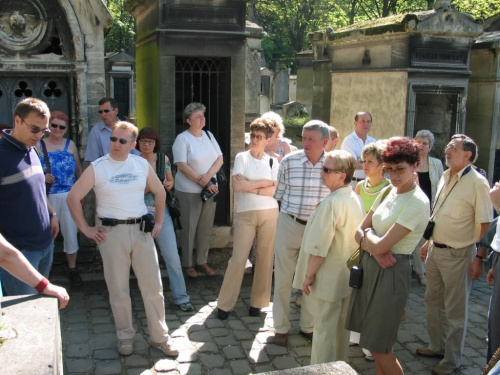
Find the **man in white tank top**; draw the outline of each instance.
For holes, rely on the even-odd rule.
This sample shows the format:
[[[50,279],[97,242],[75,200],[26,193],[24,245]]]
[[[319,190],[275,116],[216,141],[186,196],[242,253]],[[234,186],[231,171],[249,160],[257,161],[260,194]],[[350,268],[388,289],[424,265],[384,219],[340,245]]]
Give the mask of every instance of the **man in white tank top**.
[[[169,356],[175,356],[179,354],[168,334],[168,330],[165,320],[165,314],[163,290],[157,255],[153,239],[158,235],[163,221],[165,205],[165,191],[160,181],[146,159],[128,153],[135,147],[138,130],[134,125],[126,122],[118,122],[112,132],[110,139],[110,153],[96,160],[87,168],[68,194],[67,202],[75,223],[83,234],[97,243],[103,260],[104,274],[110,297],[110,303],[114,317],[118,341],[117,350],[122,355],[132,355],[135,332],[133,327],[131,302],[129,288],[130,267],[132,266],[138,281],[145,306],[149,332],[152,346],[159,349]],[[95,192],[97,204],[97,226],[91,228],[86,222],[80,202],[92,188]],[[155,195],[156,205],[156,217],[151,233],[146,233],[141,229],[144,225],[142,216],[148,213],[144,200],[144,192],[146,188]]]

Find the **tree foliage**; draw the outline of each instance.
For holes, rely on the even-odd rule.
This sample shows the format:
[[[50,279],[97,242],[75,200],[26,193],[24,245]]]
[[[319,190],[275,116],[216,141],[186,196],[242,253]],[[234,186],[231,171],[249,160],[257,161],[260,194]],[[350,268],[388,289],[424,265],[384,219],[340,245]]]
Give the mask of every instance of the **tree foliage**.
[[[114,22],[112,28],[105,39],[105,52],[117,52],[122,50],[129,55],[134,56],[135,52],[134,40],[135,36],[135,27],[134,18],[129,13],[124,10],[124,4],[125,0],[105,0],[105,4],[113,17]]]
[[[266,34],[263,40],[263,49],[267,63],[277,59],[293,69],[294,54],[311,47],[306,35],[310,32],[332,26],[334,29],[358,22],[398,14],[433,9],[435,0],[251,0],[248,4],[248,15],[251,20],[262,26]],[[476,19],[485,19],[499,12],[500,6],[500,0],[454,0],[451,5],[461,12],[469,13]]]

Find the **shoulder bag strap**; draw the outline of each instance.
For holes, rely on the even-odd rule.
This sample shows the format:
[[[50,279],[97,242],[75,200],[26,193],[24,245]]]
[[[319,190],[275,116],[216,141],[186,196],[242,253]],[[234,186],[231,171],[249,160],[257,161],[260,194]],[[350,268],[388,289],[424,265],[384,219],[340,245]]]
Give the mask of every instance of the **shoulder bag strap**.
[[[42,151],[44,155],[45,162],[46,168],[47,173],[50,173],[51,175],[51,170],[50,161],[47,150],[44,140],[40,140]]]
[[[156,173],[159,179],[163,182],[165,178],[165,154],[160,152],[161,153],[157,153],[156,168]]]
[[[443,184],[443,185],[436,197],[434,201],[434,204],[432,208],[430,219],[431,220],[434,218],[437,212],[442,206],[447,198],[450,194],[451,192],[459,182],[463,176],[464,176],[471,171],[471,167],[470,165],[463,171],[462,175],[458,181],[454,184],[446,196],[443,200],[443,201],[437,209],[436,208],[437,203],[440,196],[446,187],[446,184]]]

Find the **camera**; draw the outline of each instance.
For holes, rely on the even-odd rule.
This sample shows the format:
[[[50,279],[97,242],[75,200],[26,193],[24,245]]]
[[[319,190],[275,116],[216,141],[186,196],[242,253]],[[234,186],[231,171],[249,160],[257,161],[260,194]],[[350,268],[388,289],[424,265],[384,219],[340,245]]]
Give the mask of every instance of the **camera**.
[[[206,202],[208,200],[213,196],[217,195],[217,193],[213,193],[207,189],[209,188],[209,187],[216,183],[216,182],[215,178],[212,178],[208,183],[202,190],[200,193],[201,198],[202,202]]]
[[[363,273],[363,269],[361,267],[355,266],[351,269],[349,281],[349,285],[351,288],[360,289],[362,286]]]
[[[140,226],[140,230],[146,233],[148,233],[152,232],[153,229],[155,224],[155,219],[153,215],[149,213],[142,216],[142,220]]]

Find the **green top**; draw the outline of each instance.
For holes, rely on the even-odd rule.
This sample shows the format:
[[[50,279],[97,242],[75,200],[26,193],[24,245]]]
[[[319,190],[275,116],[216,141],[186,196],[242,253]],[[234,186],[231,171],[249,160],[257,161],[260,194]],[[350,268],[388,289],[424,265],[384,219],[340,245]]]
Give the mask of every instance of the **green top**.
[[[145,203],[149,212],[155,212],[156,209],[155,204],[155,197],[151,192],[147,192],[146,194],[145,192]],[[171,164],[169,159],[165,165],[165,173],[171,170]],[[165,178],[166,180],[166,175]]]
[[[358,186],[361,200],[365,211],[367,213],[369,212],[375,200],[383,188],[390,184],[390,180],[386,179],[378,185],[374,187],[368,187],[369,177],[364,180],[359,182],[357,186]]]

